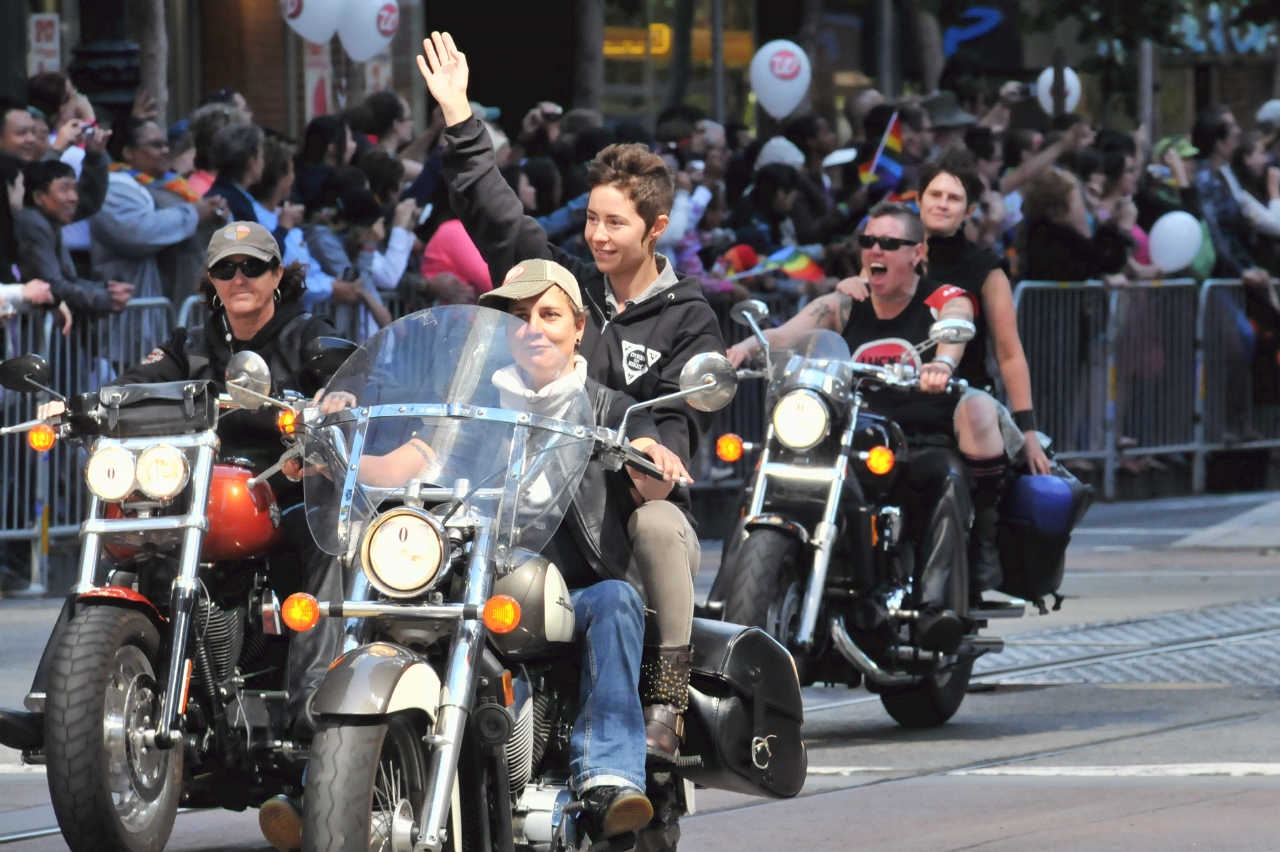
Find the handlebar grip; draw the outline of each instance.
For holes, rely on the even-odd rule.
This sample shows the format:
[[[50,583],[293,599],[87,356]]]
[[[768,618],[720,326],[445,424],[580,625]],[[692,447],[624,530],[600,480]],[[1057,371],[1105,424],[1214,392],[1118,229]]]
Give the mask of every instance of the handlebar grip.
[[[624,463],[635,470],[655,479],[662,480],[664,475],[647,456],[627,445],[624,449]]]

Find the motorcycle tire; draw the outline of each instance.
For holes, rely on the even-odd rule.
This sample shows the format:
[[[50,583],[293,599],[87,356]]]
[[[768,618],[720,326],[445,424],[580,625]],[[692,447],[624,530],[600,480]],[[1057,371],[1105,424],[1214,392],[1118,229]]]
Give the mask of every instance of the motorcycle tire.
[[[751,530],[738,549],[733,567],[733,584],[728,590],[724,612],[726,622],[769,629],[770,607],[779,603],[787,589],[798,575],[802,544],[793,537],[775,529],[760,528]],[[774,636],[785,645],[788,637]]]
[[[71,852],[162,852],[170,836],[179,804],[183,775],[183,747],[161,750],[129,736],[129,732],[154,727],[164,692],[153,668],[162,640],[151,620],[138,611],[111,606],[91,606],[69,622],[56,647],[47,687],[45,742],[49,791],[59,826]]]
[[[322,717],[310,749],[304,798],[303,852],[365,852],[376,848],[393,849],[392,842],[377,843],[396,828],[396,813],[403,819],[402,802],[407,802],[407,816],[410,828],[420,816],[427,784],[427,757],[421,739],[426,730],[411,716],[403,713],[387,717]]]
[[[937,727],[947,722],[958,710],[967,692],[975,657],[959,660],[951,669],[943,673],[930,675],[921,683],[915,686],[903,688],[881,687],[880,698],[885,709],[892,718],[904,727],[914,729]]]

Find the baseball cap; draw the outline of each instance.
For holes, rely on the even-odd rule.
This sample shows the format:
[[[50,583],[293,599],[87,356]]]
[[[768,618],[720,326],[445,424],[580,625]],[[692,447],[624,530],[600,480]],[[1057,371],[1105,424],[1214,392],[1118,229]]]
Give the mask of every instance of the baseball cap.
[[[575,278],[567,269],[556,262],[542,259],[530,259],[521,261],[509,270],[501,287],[479,296],[478,303],[483,306],[501,309],[503,305],[494,303],[502,300],[517,301],[541,294],[554,285],[564,290],[572,303],[579,310],[584,310],[584,305],[579,284]]]
[[[1193,158],[1198,156],[1200,152],[1196,146],[1192,145],[1185,135],[1175,135],[1162,138],[1152,149],[1152,163],[1160,163],[1165,155],[1169,150],[1173,149],[1180,158]]]
[[[470,101],[469,104],[472,112],[486,122],[493,122],[500,118],[501,114],[501,109],[497,107],[485,106],[476,101]]]
[[[1280,125],[1280,99],[1272,99],[1265,102],[1258,110],[1255,117],[1256,122],[1268,129],[1274,129]]]
[[[281,260],[280,248],[273,235],[263,226],[255,222],[235,221],[215,230],[208,247],[206,267],[211,267],[224,258],[234,255],[246,255],[266,261]]]

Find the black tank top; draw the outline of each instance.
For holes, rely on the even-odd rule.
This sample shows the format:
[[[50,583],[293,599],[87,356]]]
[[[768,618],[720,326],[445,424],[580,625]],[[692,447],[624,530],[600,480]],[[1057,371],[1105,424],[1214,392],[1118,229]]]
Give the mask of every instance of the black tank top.
[[[921,277],[913,298],[903,311],[891,319],[879,319],[870,299],[854,303],[843,334],[855,361],[881,365],[893,363],[907,355],[907,362],[918,369],[933,357],[930,349],[923,360],[914,350],[915,345],[926,340],[942,306],[953,298],[964,297],[974,300],[964,289],[955,286],[938,284]],[[953,415],[960,395],[952,393],[933,394],[895,389],[878,389],[863,392],[869,408],[896,421],[908,435],[946,435],[953,433]]]
[[[928,239],[927,273],[930,281],[962,288],[975,299],[975,322],[977,333],[973,341],[968,344],[955,377],[966,379],[973,387],[989,390],[994,384],[987,366],[988,334],[985,318],[977,308],[981,303],[983,286],[992,271],[1003,266],[1002,261],[993,252],[983,249],[965,238],[963,229],[950,237],[935,236]]]

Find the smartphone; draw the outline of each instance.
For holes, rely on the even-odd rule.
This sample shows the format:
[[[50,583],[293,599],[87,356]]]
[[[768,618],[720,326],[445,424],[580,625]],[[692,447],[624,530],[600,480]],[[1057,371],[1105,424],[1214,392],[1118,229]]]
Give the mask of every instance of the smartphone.
[[[84,138],[87,139],[93,138],[96,134],[98,123],[96,120],[85,122],[82,126],[82,133]]]
[[[417,221],[418,226],[422,225],[428,220],[432,213],[434,208],[433,203],[428,202],[422,209]]]

